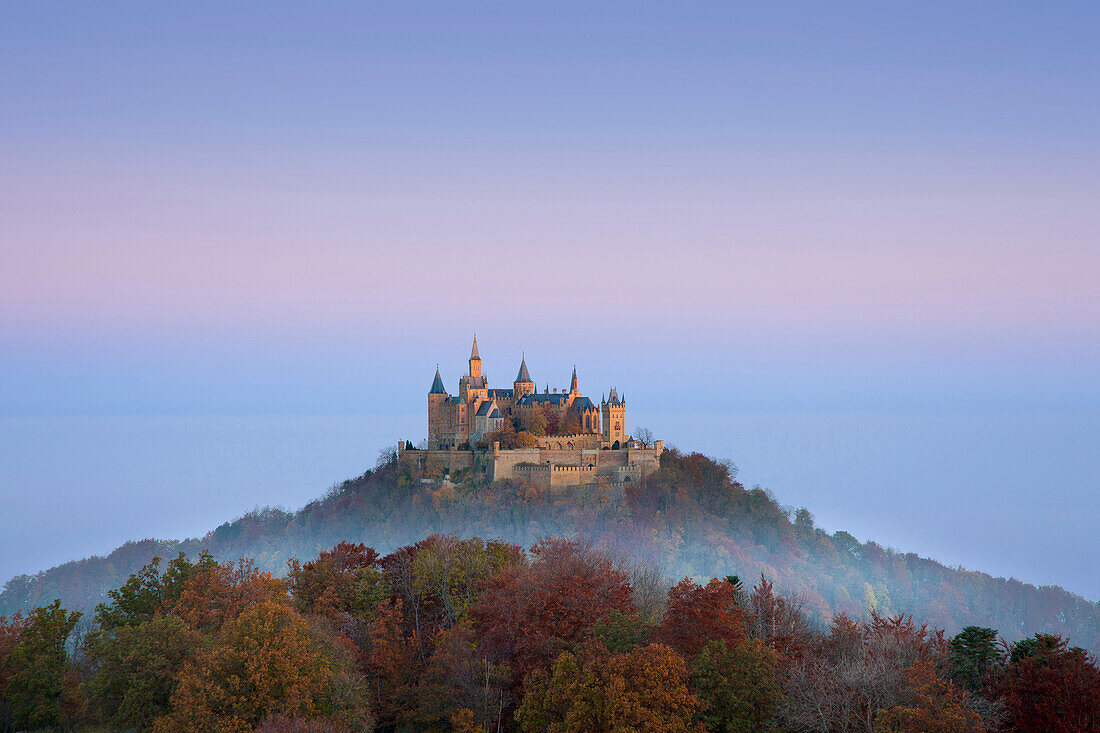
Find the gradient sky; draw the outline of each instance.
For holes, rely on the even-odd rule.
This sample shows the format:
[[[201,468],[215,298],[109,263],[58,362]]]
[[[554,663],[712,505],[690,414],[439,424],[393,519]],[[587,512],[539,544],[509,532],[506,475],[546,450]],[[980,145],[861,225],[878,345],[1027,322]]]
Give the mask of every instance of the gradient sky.
[[[1100,8],[1090,3],[838,3],[558,4],[543,10],[509,4],[308,4],[59,4],[5,5],[0,23],[0,464],[0,576],[107,549],[134,536],[194,533],[257,503],[298,504],[368,464],[391,430],[422,430],[420,410],[436,361],[452,385],[476,329],[491,379],[509,383],[524,349],[537,381],[563,386],[575,361],[589,393],[615,384],[631,398],[633,420],[672,430],[671,442],[730,457],[783,500],[810,506],[824,526],[942,559],[1100,597],[1099,483],[1094,466],[1100,426]],[[962,504],[976,521],[943,521]],[[156,470],[174,444],[171,479]],[[194,486],[194,502],[168,501]]]

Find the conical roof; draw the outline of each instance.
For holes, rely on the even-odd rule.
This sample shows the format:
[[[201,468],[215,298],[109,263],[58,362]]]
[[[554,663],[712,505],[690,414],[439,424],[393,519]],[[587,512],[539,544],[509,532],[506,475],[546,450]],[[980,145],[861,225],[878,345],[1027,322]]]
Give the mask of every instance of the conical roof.
[[[431,388],[429,394],[447,394],[437,366],[433,383]]]
[[[528,369],[524,358],[521,358],[521,364],[515,382],[517,383],[524,382],[533,383],[528,371]]]
[[[476,334],[473,339],[472,351],[470,358],[472,360],[480,360],[476,338]]]

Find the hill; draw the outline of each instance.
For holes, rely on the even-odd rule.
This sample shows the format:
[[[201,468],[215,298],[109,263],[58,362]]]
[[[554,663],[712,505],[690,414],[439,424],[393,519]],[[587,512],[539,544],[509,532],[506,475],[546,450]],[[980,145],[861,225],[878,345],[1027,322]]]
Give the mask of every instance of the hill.
[[[477,477],[456,477],[456,483],[427,482],[400,469],[394,459],[340,485],[296,512],[266,507],[226,523],[201,538],[129,542],[108,555],[66,563],[37,574],[12,577],[0,593],[0,616],[60,599],[65,608],[88,611],[152,558],[209,551],[217,559],[253,558],[261,567],[282,574],[290,558],[310,558],[342,541],[362,542],[386,553],[436,532],[501,539],[527,546],[548,535],[587,536],[599,547],[635,558],[672,579],[763,575],[784,591],[796,593],[811,616],[824,621],[841,612],[859,617],[873,609],[881,614],[908,613],[951,634],[970,624],[995,628],[1010,642],[1041,632],[1059,634],[1094,652],[1100,650],[1100,605],[1055,586],[1035,586],[974,571],[946,567],[936,561],[857,540],[845,531],[830,534],[815,526],[810,511],[785,508],[761,488],[747,489],[736,481],[736,471],[730,464],[672,449],[665,452],[658,472],[631,486],[602,485],[577,491],[546,491],[513,481],[489,483]]]

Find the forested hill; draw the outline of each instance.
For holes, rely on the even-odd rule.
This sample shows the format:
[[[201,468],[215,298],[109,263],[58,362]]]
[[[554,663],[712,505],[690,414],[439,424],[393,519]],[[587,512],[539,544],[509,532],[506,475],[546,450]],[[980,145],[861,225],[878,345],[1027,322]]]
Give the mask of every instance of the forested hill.
[[[625,489],[607,486],[576,491],[546,491],[516,482],[487,483],[474,478],[445,486],[423,484],[418,476],[402,474],[395,461],[384,463],[295,512],[269,508],[252,512],[199,538],[180,541],[146,540],[128,543],[108,555],[70,562],[32,576],[22,575],[9,580],[0,596],[0,616],[59,600],[67,609],[90,610],[154,556],[171,557],[182,551],[193,557],[205,549],[219,559],[252,558],[262,567],[282,574],[289,558],[310,558],[342,541],[362,542],[386,553],[436,532],[501,539],[527,546],[548,535],[587,536],[599,546],[657,567],[668,578],[767,577],[780,588],[800,595],[809,614],[826,621],[838,611],[861,617],[870,607],[883,614],[910,613],[918,620],[954,633],[968,624],[995,628],[1010,642],[1041,631],[1067,636],[1076,645],[1100,652],[1100,605],[1052,585],[1039,587],[978,572],[948,568],[932,560],[884,548],[873,542],[861,543],[844,531],[829,534],[814,526],[810,512],[787,510],[761,489],[745,490],[728,465],[704,456],[668,450],[657,473]]]

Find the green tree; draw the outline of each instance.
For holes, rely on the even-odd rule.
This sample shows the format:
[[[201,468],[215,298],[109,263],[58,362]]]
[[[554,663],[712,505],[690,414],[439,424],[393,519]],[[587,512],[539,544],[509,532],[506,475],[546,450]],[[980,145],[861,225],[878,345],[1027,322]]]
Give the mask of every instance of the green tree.
[[[958,633],[950,642],[951,680],[974,692],[981,691],[1004,664],[1006,655],[1004,650],[997,640],[997,633],[995,629],[973,626],[968,626]]]
[[[108,634],[93,634],[84,647],[95,672],[88,681],[89,697],[95,711],[111,728],[121,730],[149,730],[155,720],[168,711],[169,699],[176,686],[176,678],[183,665],[204,646],[204,637],[175,617],[157,617],[140,624],[123,626]]]
[[[770,730],[782,697],[782,691],[775,678],[776,653],[760,640],[752,640],[733,646],[724,640],[716,640],[707,644],[693,661],[691,685],[700,702],[701,711],[699,717],[707,730],[719,733],[737,733]]]
[[[73,726],[82,712],[83,700],[79,687],[79,679],[66,651],[66,642],[82,614],[61,609],[60,600],[56,600],[48,606],[36,608],[27,615],[20,626],[18,639],[11,651],[2,662],[3,668],[0,678],[7,680],[0,692],[0,709],[8,708],[15,729],[68,728]]]
[[[613,654],[629,653],[635,648],[643,643],[648,635],[648,631],[645,625],[637,615],[623,612],[617,609],[612,609],[609,613],[594,624],[592,634]]]

